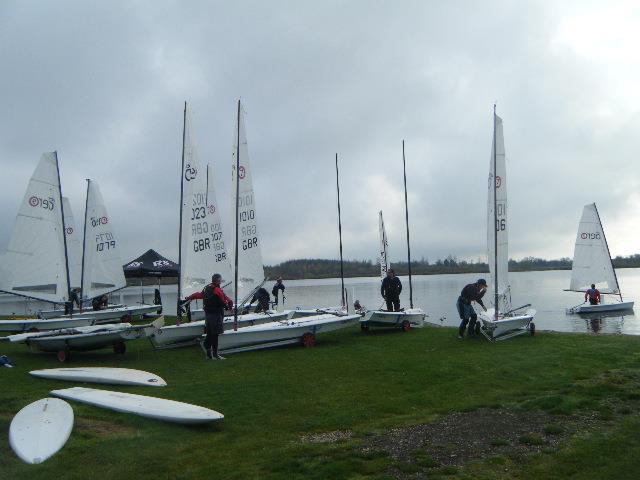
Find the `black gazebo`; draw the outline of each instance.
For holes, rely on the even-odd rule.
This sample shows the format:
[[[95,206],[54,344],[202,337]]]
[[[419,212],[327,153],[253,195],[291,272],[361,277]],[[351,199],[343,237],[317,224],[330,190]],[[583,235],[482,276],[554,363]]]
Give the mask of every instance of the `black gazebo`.
[[[160,278],[167,277],[178,277],[179,273],[179,265],[172,261],[164,257],[151,248],[139,257],[131,261],[123,266],[124,273],[126,278],[139,278],[140,280],[142,302],[144,303],[143,291],[142,290],[143,278],[158,278],[158,288],[160,284]]]

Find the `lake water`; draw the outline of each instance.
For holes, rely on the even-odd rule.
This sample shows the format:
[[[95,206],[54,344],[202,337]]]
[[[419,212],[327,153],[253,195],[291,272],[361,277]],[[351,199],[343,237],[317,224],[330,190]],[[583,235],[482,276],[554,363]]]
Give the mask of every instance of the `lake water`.
[[[537,329],[567,332],[578,332],[640,334],[640,319],[633,314],[591,317],[565,314],[565,309],[583,302],[583,295],[573,292],[563,292],[569,285],[570,271],[544,271],[540,272],[510,272],[513,307],[530,303],[537,311],[535,322]],[[428,322],[446,326],[456,326],[460,323],[454,306],[461,289],[468,283],[473,282],[483,274],[452,274],[446,275],[413,276],[413,290],[414,306],[423,308],[429,317]],[[340,302],[340,279],[286,280],[285,308],[326,306],[337,306]],[[369,309],[378,309],[382,304],[380,293],[380,279],[368,277],[344,279],[350,306],[356,298]],[[0,314],[28,315],[50,306],[41,302],[21,299],[3,294],[0,298]],[[617,274],[625,299],[640,300],[640,269],[618,269]],[[112,300],[132,305],[141,302],[141,287],[129,287],[112,295]],[[166,285],[161,287],[161,292],[166,314],[175,314],[177,285]],[[402,306],[409,306],[409,292],[408,277],[400,277],[404,287],[401,297]],[[153,287],[144,287],[144,301],[151,302],[153,298]],[[491,287],[485,297],[487,306],[492,298]],[[273,282],[269,282],[265,286],[270,292]],[[607,296],[607,301],[615,301],[615,297]]]

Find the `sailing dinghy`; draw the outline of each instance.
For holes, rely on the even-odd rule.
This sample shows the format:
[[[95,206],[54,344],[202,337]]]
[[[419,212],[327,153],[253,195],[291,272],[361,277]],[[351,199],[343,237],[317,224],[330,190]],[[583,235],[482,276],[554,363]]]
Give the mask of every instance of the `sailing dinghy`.
[[[506,167],[502,119],[496,115],[494,105],[494,129],[488,186],[487,231],[488,253],[488,261],[493,282],[494,296],[494,307],[480,313],[479,318],[482,323],[480,331],[488,340],[493,341],[506,339],[529,332],[533,335],[535,331],[535,326],[532,321],[537,311],[529,308],[529,304],[516,308],[512,308],[510,286],[508,278],[508,235]]]
[[[404,145],[403,140],[403,167],[404,177],[405,199],[406,226],[407,232],[407,246],[409,273],[410,303],[410,308],[399,311],[398,312],[385,310],[366,311],[361,320],[361,329],[365,331],[369,330],[370,326],[393,327],[401,328],[404,331],[409,331],[412,327],[423,328],[426,315],[422,308],[413,308],[411,265],[409,234],[408,211],[408,202],[407,198],[405,158]],[[381,280],[384,280],[390,268],[388,248],[388,243],[382,210],[379,215],[380,253],[379,259],[380,265]]]
[[[114,232],[111,218],[107,212],[105,204],[98,185],[95,181],[87,180],[86,207],[85,212],[81,270],[81,301],[85,304],[90,302],[93,298],[108,294],[126,287],[126,282],[122,266],[122,262],[119,252],[119,243]],[[75,315],[95,319],[96,323],[103,323],[113,320],[120,319],[124,321],[129,320],[134,316],[158,311],[158,305],[146,305],[128,306],[124,305],[100,310],[86,309]],[[70,318],[70,315],[62,315],[58,318]]]
[[[16,295],[58,304],[63,304],[68,301],[71,287],[66,243],[67,239],[64,234],[66,215],[62,196],[57,152],[49,152],[43,154],[30,180],[18,212],[6,253],[2,257],[0,268],[0,291]],[[38,319],[0,320],[0,330],[16,332],[32,330],[44,330],[92,324],[94,320],[83,316],[72,319],[58,319],[52,322]]]
[[[601,294],[619,295],[619,302],[605,303],[594,305],[583,304],[567,309],[567,313],[594,313],[616,311],[633,310],[634,301],[624,301],[621,292],[602,225],[596,205],[592,203],[584,206],[578,229],[575,245],[570,286],[568,290],[583,293],[594,283]]]

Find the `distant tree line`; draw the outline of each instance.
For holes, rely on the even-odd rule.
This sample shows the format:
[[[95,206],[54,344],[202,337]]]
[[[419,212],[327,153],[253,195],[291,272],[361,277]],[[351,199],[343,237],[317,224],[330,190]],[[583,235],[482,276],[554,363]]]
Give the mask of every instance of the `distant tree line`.
[[[288,279],[332,278],[340,276],[340,260],[322,259],[297,259],[283,262],[273,266],[265,266],[265,274],[271,279],[281,276]],[[412,273],[418,275],[464,273],[485,273],[490,272],[487,263],[479,259],[475,261],[459,260],[452,254],[443,259],[439,259],[432,263],[427,259],[411,260]],[[570,270],[572,265],[572,260],[566,257],[554,260],[549,260],[532,257],[526,257],[520,260],[509,259],[509,271]],[[366,260],[348,260],[343,263],[345,277],[370,277],[379,275],[380,269],[378,261]],[[627,268],[640,267],[640,253],[626,257],[616,256],[613,261],[615,268]],[[406,275],[408,271],[408,262],[398,262],[391,264],[397,275]]]

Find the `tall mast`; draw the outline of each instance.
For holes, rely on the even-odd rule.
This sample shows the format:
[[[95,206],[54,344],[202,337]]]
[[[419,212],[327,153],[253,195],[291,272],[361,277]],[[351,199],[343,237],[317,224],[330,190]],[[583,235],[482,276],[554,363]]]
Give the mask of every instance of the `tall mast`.
[[[337,152],[335,157],[336,173],[337,197],[338,215],[339,237],[340,265],[341,283],[341,296],[342,306],[346,306],[345,293],[344,281],[343,258],[342,234],[341,231],[341,212],[340,195],[339,180],[338,157]]]
[[[56,164],[56,168],[58,180],[58,185],[60,204],[60,210],[62,218],[62,229],[64,249],[65,263],[66,276],[67,286],[67,301],[71,301],[71,293],[70,278],[69,267],[68,254],[66,234],[66,227],[64,217],[64,210],[62,198],[62,194],[60,178],[60,172],[57,151],[53,151],[54,155]]]
[[[178,272],[177,308],[177,317],[178,325],[182,319],[182,315],[180,306],[181,294],[182,263],[182,233],[183,213],[184,179],[185,157],[185,147],[186,121],[187,103],[186,100],[184,104],[183,125],[181,169],[180,182],[180,192],[179,233]]]
[[[85,210],[83,232],[82,260],[81,269],[81,293],[80,295],[81,303],[83,302],[85,293],[84,288],[85,262],[86,243],[87,221],[88,209],[89,189],[90,179],[86,179],[87,183],[87,187],[85,203]]]
[[[621,303],[623,300],[620,287],[615,269],[612,260],[605,233],[604,232],[604,228],[602,227],[602,223],[595,203],[593,203],[594,209],[603,234],[603,237],[609,258],[611,263],[611,267],[613,271],[615,280],[618,287],[620,299]]]
[[[240,99],[238,100],[237,119],[236,157],[235,174],[236,179],[235,192],[235,235],[234,260],[234,331],[237,331],[238,327],[238,272],[239,254],[238,250],[239,240],[239,199],[240,161],[239,157],[240,149],[240,125],[241,103]]]
[[[497,189],[496,187],[497,183],[496,179],[497,165],[497,154],[496,131],[496,106],[494,103],[493,122],[493,176],[492,180],[493,184],[493,196],[494,203],[493,207],[494,215],[494,220],[493,224],[494,232],[494,278],[494,318],[496,322],[498,319],[499,302],[498,283],[498,263],[497,240],[498,229],[497,206]]]
[[[409,222],[408,211],[407,185],[406,174],[405,147],[405,143],[403,139],[402,144],[403,166],[404,184],[405,206],[406,228],[407,243],[408,265],[409,284],[410,300],[410,308],[413,308],[412,285],[411,261],[410,248]]]

